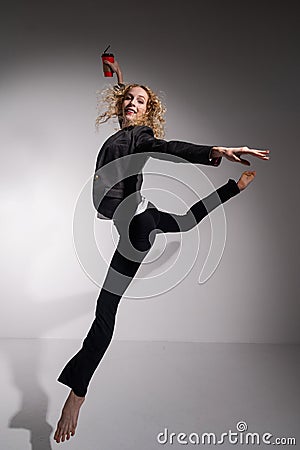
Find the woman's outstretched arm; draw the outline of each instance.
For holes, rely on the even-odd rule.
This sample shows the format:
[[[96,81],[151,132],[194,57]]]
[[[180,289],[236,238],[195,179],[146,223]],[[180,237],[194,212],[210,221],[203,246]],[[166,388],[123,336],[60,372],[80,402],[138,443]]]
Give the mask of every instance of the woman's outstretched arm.
[[[117,60],[116,59],[113,63],[107,60],[104,60],[105,63],[111,68],[112,72],[116,74],[117,76],[117,80],[118,82],[116,86],[114,86],[115,89],[119,89],[125,87],[124,83],[123,82],[123,74],[120,66]],[[120,128],[122,128],[123,119],[122,116],[119,116],[118,119]]]
[[[173,155],[183,158],[180,162],[186,162],[216,166],[220,164],[222,157],[234,162],[239,162],[245,165],[250,165],[250,162],[239,156],[247,154],[265,160],[269,160],[269,150],[262,150],[250,149],[247,147],[229,148],[225,147],[216,147],[201,145],[180,141],[166,141],[162,139],[155,139],[152,128],[145,126],[139,126],[137,132],[135,153],[149,153],[149,156],[160,159],[168,159],[168,156]]]

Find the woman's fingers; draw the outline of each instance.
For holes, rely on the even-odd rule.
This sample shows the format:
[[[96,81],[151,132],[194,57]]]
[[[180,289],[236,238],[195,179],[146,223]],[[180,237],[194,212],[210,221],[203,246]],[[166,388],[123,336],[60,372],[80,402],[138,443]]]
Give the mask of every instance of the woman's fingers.
[[[111,62],[111,61],[106,60],[102,61],[107,65],[115,72],[116,72],[116,64]]]
[[[103,60],[104,63],[108,65],[112,70],[113,68],[114,73],[115,71],[116,73],[119,68],[118,62],[116,60],[113,62],[107,60]]]
[[[249,154],[256,157],[263,159],[269,159],[269,156],[265,154],[260,153],[255,151],[251,152],[246,152],[243,154]]]
[[[249,147],[244,147],[245,150],[254,151],[265,154],[269,154],[270,151],[269,150],[265,150],[251,149],[247,148]]]
[[[261,159],[268,160],[269,158],[269,150],[264,150],[250,149],[247,147],[244,147],[240,148],[234,148],[232,149],[233,153],[240,156],[246,154],[251,155],[255,157],[257,157]]]
[[[251,154],[254,156],[262,158],[269,159],[269,150],[264,150],[250,149],[247,147],[245,147],[241,149],[241,152],[245,154]]]

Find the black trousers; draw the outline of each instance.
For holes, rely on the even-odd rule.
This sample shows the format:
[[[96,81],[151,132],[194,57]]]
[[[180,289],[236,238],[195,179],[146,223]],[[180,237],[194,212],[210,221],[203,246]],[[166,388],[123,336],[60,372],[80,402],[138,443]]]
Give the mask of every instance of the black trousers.
[[[113,335],[117,310],[120,300],[135,275],[143,260],[151,248],[157,233],[180,232],[188,231],[196,225],[215,208],[240,192],[235,180],[229,179],[229,181],[205,198],[195,203],[183,216],[159,211],[150,201],[147,209],[143,212],[130,218],[124,214],[115,214],[114,223],[117,228],[120,238],[97,301],[95,318],[88,333],[83,342],[80,350],[67,364],[60,375],[58,381],[68,386],[79,396],[85,396],[91,379],[95,371],[110,343]]]

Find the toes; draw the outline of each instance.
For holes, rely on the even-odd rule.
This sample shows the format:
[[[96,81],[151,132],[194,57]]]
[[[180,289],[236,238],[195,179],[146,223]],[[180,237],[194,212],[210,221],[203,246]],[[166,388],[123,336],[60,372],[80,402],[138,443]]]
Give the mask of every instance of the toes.
[[[68,440],[73,436],[75,435],[75,429],[72,428],[70,429],[66,432],[66,439]]]
[[[73,427],[69,428],[69,425],[65,425],[65,426],[60,432],[58,435],[58,443],[61,439],[61,442],[65,442],[65,440],[69,440],[71,437],[75,435],[75,430]]]
[[[61,433],[61,441],[64,442],[67,434],[67,427],[66,425],[62,428]]]
[[[243,174],[248,177],[250,177],[255,176],[256,172],[254,171],[245,171]]]
[[[60,442],[61,434],[61,430],[59,426],[58,426],[54,435],[54,440],[58,443]]]
[[[60,443],[61,437],[60,433],[59,435],[58,435],[54,438],[57,443]]]

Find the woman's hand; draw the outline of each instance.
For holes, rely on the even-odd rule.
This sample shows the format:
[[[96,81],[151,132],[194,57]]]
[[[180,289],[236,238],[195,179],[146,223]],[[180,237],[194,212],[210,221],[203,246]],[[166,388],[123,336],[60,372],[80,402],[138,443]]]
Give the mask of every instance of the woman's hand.
[[[251,155],[260,159],[269,160],[269,150],[262,150],[250,149],[247,147],[230,148],[224,147],[213,147],[212,152],[212,158],[220,157],[224,157],[230,161],[234,162],[238,162],[245,165],[250,166],[250,162],[241,156],[247,155]]]
[[[111,62],[107,60],[104,60],[103,62],[108,65],[111,69],[113,73],[116,73],[118,81],[118,83],[123,83],[123,77],[121,69],[117,61]]]

